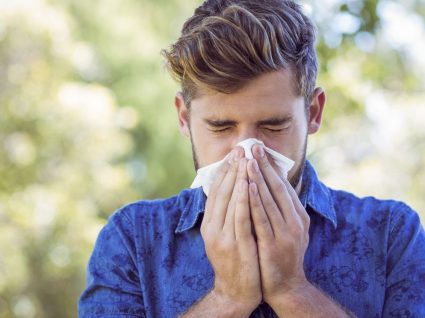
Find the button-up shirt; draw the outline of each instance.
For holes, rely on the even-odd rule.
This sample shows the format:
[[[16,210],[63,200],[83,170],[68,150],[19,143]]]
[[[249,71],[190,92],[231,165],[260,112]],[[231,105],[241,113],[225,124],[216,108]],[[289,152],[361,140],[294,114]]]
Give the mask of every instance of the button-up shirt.
[[[332,190],[319,181],[311,164],[306,162],[303,177],[303,186],[299,197],[310,217],[309,243],[304,260],[304,270],[309,281],[346,309],[359,317],[425,317],[425,234],[417,213],[403,203],[390,200],[381,200],[371,197],[359,198],[347,192]],[[153,317],[158,318],[177,317],[199,300],[213,287],[214,273],[207,257],[200,229],[206,198],[201,188],[183,190],[179,195],[165,199],[139,201],[125,206],[114,213],[100,232],[88,265],[87,286],[79,301],[79,317]],[[266,304],[261,304],[250,317],[276,317],[272,309]]]

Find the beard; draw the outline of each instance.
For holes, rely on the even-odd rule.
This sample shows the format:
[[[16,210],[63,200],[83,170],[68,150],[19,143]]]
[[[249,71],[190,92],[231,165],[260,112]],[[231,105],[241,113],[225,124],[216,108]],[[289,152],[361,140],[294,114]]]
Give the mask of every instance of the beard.
[[[305,134],[304,142],[301,148],[301,154],[299,162],[295,162],[294,167],[290,170],[295,169],[291,175],[288,175],[288,180],[293,188],[296,190],[301,188],[301,184],[300,184],[304,170],[306,160],[307,140],[308,134]],[[200,167],[196,149],[193,140],[192,135],[190,130],[190,136],[192,152],[192,156],[195,170],[196,172]],[[275,167],[274,162],[270,162],[272,166]]]
[[[293,169],[295,169],[293,174],[291,175],[293,176],[289,176],[288,180],[293,188],[296,190],[300,190],[301,188],[301,183],[306,161],[307,141],[308,135],[306,134],[302,147],[300,159],[298,163],[296,162]]]

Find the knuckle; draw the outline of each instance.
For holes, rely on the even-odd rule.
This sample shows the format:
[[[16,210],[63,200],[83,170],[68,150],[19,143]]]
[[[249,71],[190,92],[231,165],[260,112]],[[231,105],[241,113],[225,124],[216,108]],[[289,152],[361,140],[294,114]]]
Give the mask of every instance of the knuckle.
[[[202,236],[204,237],[206,233],[206,227],[205,222],[206,224],[205,220],[205,218],[201,224],[200,231]]]
[[[260,215],[258,216],[257,217],[257,224],[260,226],[266,226],[268,224],[268,220],[266,216],[264,215]]]
[[[225,197],[228,193],[228,189],[226,187],[222,186],[217,189],[216,196],[217,198],[221,198]]]
[[[211,208],[213,204],[213,191],[211,190],[209,195],[206,201],[205,205],[205,209],[204,216],[210,213]]]
[[[228,211],[234,211],[236,207],[238,202],[233,199],[231,199],[228,204],[227,213],[231,213]]]
[[[246,167],[246,158],[241,158],[239,161],[238,169],[238,173],[241,174],[245,171]]]
[[[277,207],[274,201],[270,198],[266,200],[265,199],[265,204],[264,204],[266,208],[266,210],[270,211],[276,209]]]
[[[268,168],[270,167],[270,163],[267,157],[268,156],[264,156],[261,160],[261,164],[262,164],[264,168]]]
[[[270,258],[274,258],[277,253],[278,255],[278,249],[272,244],[267,244],[264,248],[265,253],[268,257],[270,260]]]
[[[232,162],[231,167],[231,172],[234,172],[238,170],[240,159],[237,158]]]
[[[209,197],[211,197],[215,195],[216,195],[217,190],[218,190],[220,185],[218,181],[219,177],[218,176],[214,182],[213,182],[211,186],[210,193]]]
[[[303,229],[308,229],[310,225],[310,218],[307,213],[306,213],[302,211],[297,211],[297,212],[299,219],[300,227],[301,225]]]
[[[214,248],[215,248],[217,252],[222,253],[226,253],[229,251],[233,251],[235,248],[235,243],[234,241],[224,237],[224,238],[219,239],[215,240],[214,244]]]
[[[261,204],[259,199],[258,196],[255,196],[252,201],[252,204],[255,209],[257,209],[261,208]]]
[[[286,191],[286,187],[284,183],[282,182],[278,182],[277,186],[276,187],[279,193],[282,193]]]
[[[293,228],[292,226],[291,233],[293,237],[302,237],[304,233],[304,232],[300,227],[296,226],[294,226]]]
[[[286,238],[286,239],[282,241],[282,245],[284,250],[295,250],[297,243],[295,239],[291,238]]]
[[[293,238],[296,239],[301,239],[308,235],[308,227],[306,227],[300,222],[298,222],[299,224],[295,226],[292,227],[290,231]]]
[[[204,241],[207,244],[211,242],[212,235],[211,235],[212,233],[211,229],[207,226],[203,224],[201,226],[201,234]]]
[[[309,229],[310,224],[311,220],[310,222],[310,218],[309,216],[305,214],[304,218],[303,216],[304,223],[307,229],[308,227]]]
[[[245,236],[246,233],[245,232],[246,229],[251,228],[251,223],[250,219],[245,218],[240,220],[239,221],[239,226],[238,224],[240,234],[238,235],[243,236],[241,235]]]
[[[307,231],[304,236],[304,240],[308,245],[309,239],[309,234]]]
[[[217,189],[220,185],[223,180],[224,176],[225,176],[229,169],[229,164],[226,162],[221,165],[215,178],[211,186],[211,189]]]
[[[257,181],[260,187],[267,187],[266,181],[265,180],[262,174],[260,174],[257,179]]]

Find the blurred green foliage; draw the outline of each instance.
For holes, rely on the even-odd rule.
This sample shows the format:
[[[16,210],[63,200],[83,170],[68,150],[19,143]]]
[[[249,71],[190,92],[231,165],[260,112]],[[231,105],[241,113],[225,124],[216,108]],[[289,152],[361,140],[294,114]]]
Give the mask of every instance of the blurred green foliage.
[[[178,87],[165,72],[159,52],[177,38],[182,24],[200,2],[181,0],[104,0],[0,1],[0,303],[0,318],[19,317],[75,317],[77,300],[85,284],[85,267],[98,232],[108,216],[120,206],[134,200],[172,195],[190,184],[194,174],[189,141],[179,135],[173,105],[174,94]],[[425,117],[425,62],[420,51],[423,46],[425,1],[407,1],[402,4],[386,0],[305,1],[306,9],[317,24],[319,36],[318,53],[321,62],[319,84],[327,90],[328,101],[322,131],[310,140],[310,157],[328,185],[347,188],[361,195],[369,194],[405,200],[419,211],[425,211],[424,195],[425,161],[425,129],[421,119]]]

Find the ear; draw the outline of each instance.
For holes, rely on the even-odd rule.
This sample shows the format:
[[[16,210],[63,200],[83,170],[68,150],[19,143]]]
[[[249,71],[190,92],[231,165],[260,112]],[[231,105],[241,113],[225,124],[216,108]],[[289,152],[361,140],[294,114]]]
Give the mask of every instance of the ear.
[[[181,92],[178,92],[175,97],[175,106],[177,111],[179,126],[180,131],[184,136],[189,137],[190,137],[190,126],[189,119],[190,121],[189,115],[189,111],[184,101],[183,96]]]
[[[325,104],[326,98],[324,90],[322,88],[318,87],[319,88],[315,88],[312,99],[309,106],[308,130],[308,134],[312,134],[316,133],[319,129],[321,125],[323,112]]]

